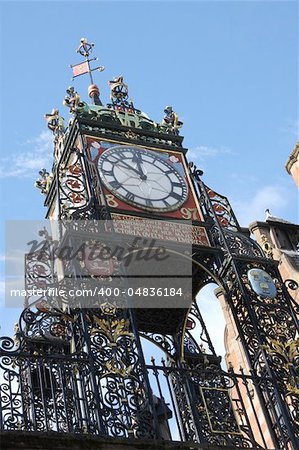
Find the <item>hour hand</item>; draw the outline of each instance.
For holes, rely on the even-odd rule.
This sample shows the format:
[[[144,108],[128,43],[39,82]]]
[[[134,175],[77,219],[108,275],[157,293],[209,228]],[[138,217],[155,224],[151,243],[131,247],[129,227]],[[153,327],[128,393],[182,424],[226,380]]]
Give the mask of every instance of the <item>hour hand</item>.
[[[146,180],[147,178],[147,177],[143,170],[142,165],[143,162],[142,157],[140,153],[136,153],[133,155],[132,162],[135,163],[136,163],[140,177],[142,180]]]
[[[117,162],[117,166],[123,169],[134,171],[135,173],[139,174],[139,170],[138,170],[134,167],[133,167],[125,161],[123,160]]]

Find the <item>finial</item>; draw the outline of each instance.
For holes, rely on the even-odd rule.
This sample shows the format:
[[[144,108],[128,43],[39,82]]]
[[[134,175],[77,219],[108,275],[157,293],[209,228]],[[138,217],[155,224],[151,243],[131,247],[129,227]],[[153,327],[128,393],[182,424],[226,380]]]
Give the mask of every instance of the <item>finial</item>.
[[[79,47],[78,47],[76,51],[86,58],[88,58],[91,53],[94,46],[94,43],[88,43],[86,38],[81,38]]]
[[[90,63],[91,61],[95,61],[99,58],[96,57],[89,59],[89,57],[92,52],[94,45],[93,43],[88,43],[87,38],[81,38],[79,46],[76,51],[85,58],[84,62],[70,66],[73,71],[73,79],[84,74],[88,73],[90,77],[91,85],[97,87],[89,91],[89,95],[93,100],[94,104],[98,105],[102,105],[99,95],[100,92],[98,88],[94,83],[92,75],[92,71],[103,71],[105,66],[99,66],[91,70]]]

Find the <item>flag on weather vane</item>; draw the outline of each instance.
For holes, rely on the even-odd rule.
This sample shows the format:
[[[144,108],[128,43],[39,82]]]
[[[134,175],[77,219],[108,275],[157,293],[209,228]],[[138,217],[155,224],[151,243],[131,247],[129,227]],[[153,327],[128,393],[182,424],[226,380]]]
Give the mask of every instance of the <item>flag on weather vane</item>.
[[[88,61],[85,61],[85,62],[74,65],[71,66],[73,71],[73,78],[77,77],[78,76],[82,75],[89,72],[89,65]]]
[[[92,52],[92,51],[94,44],[92,43],[88,43],[86,38],[82,38],[80,41],[80,45],[77,49],[77,53],[78,53],[87,59],[84,62],[76,64],[69,66],[72,68],[73,74],[73,79],[84,74],[89,73],[91,82],[93,84],[92,72],[96,70],[100,71],[104,71],[104,66],[99,66],[93,69],[89,66],[91,61],[95,61],[99,58],[94,57],[94,58],[89,59],[89,57]]]

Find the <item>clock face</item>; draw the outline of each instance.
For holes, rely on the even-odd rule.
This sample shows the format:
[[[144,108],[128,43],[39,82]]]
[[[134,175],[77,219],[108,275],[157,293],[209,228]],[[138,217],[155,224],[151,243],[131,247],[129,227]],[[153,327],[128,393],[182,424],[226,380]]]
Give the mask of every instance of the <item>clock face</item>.
[[[114,146],[104,152],[101,156],[98,163],[98,167],[103,183],[115,196],[132,205],[139,208],[150,211],[173,211],[179,208],[186,200],[188,196],[188,188],[184,179],[176,169],[164,159],[155,152],[131,146]]]

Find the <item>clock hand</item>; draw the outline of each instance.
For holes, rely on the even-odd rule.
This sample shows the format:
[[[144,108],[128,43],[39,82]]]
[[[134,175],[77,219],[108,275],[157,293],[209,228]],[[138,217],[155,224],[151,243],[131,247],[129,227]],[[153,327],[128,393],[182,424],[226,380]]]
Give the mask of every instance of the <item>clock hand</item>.
[[[141,163],[143,162],[142,157],[140,153],[136,153],[136,151],[133,155],[132,160],[132,162],[136,163],[135,162],[140,164]]]
[[[142,157],[140,153],[135,153],[132,159],[132,162],[136,163],[137,165],[140,177],[142,180],[146,180],[147,179],[147,175],[145,174],[143,170],[142,165],[143,162]]]
[[[136,176],[128,175],[130,176],[128,176],[124,179],[120,180],[119,178],[119,180],[121,184],[125,184],[128,185],[127,182],[128,180],[132,180],[132,179],[136,180],[140,179]],[[126,174],[123,170],[123,174],[124,172],[127,176],[127,172]]]
[[[117,166],[117,167],[125,169],[128,169],[133,171],[139,175],[140,175],[140,171],[130,165],[124,161],[120,161],[119,165],[118,163]]]
[[[120,165],[118,165],[118,169],[123,173],[128,176],[127,177],[126,179],[121,182],[124,182],[129,179],[131,178],[138,179],[138,178],[135,174],[134,176],[130,174],[128,175],[128,174],[127,167],[124,167]],[[132,170],[134,170],[133,167]]]

